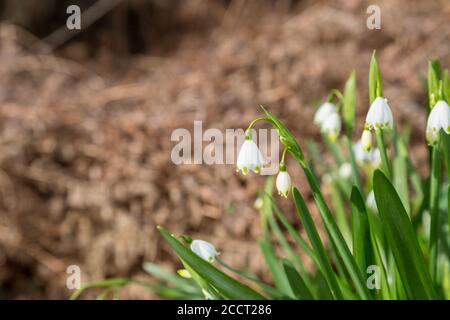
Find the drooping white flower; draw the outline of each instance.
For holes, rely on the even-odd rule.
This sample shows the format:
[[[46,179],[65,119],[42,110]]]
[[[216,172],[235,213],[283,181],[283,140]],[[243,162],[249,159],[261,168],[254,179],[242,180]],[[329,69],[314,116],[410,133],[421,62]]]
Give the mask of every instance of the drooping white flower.
[[[352,173],[352,169],[351,164],[346,162],[341,165],[339,169],[339,174],[342,178],[346,179],[350,177]]]
[[[210,243],[206,241],[202,240],[193,240],[191,244],[190,245],[191,250],[199,256],[205,260],[211,263],[214,262],[215,259],[219,254],[216,250],[214,246]]]
[[[371,150],[372,146],[372,135],[370,131],[368,130],[364,130],[361,137],[361,145],[363,150],[367,152]]]
[[[336,106],[333,104],[329,102],[325,102],[319,107],[314,116],[314,123],[321,126],[325,120],[331,113],[335,113],[336,111]]]
[[[287,198],[288,195],[291,188],[292,183],[290,175],[289,175],[284,166],[280,166],[280,171],[276,179],[276,187],[278,191],[279,195],[283,196],[283,197]]]
[[[367,207],[374,211],[378,211],[377,206],[375,198],[374,191],[370,191],[366,199],[366,203]]]
[[[366,119],[365,127],[370,130],[376,129],[374,130],[389,128],[393,128],[393,117],[392,112],[388,104],[387,99],[381,97],[377,97],[372,103],[367,114]]]
[[[240,150],[237,160],[237,171],[241,171],[245,175],[250,171],[254,171],[255,173],[259,173],[264,163],[263,157],[258,147],[255,142],[251,139],[250,135],[247,135],[243,144]]]
[[[254,205],[253,205],[255,209],[260,210],[263,208],[264,202],[262,198],[261,197],[257,197],[257,198],[254,203]]]
[[[353,146],[353,150],[355,157],[356,162],[361,165],[362,164],[369,164],[375,167],[379,166],[381,162],[381,157],[380,152],[378,148],[374,148],[367,152],[363,149],[361,140],[358,140]]]
[[[332,112],[326,117],[322,123],[321,127],[321,131],[326,134],[331,141],[335,141],[338,136],[341,129],[341,120],[337,112]]]
[[[439,135],[440,130],[443,129],[448,135],[450,132],[450,106],[444,101],[440,99],[431,110],[427,121],[426,134],[426,140],[429,145],[436,145],[438,141]]]

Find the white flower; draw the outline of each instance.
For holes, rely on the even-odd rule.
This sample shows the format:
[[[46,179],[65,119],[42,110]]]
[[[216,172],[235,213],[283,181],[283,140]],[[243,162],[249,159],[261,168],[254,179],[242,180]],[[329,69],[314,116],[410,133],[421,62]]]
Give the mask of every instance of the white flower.
[[[263,157],[258,147],[255,142],[251,138],[251,137],[247,135],[245,140],[240,150],[237,160],[237,171],[241,170],[244,175],[248,173],[250,170],[258,173],[263,165],[264,161]]]
[[[365,127],[370,130],[374,129],[378,129],[393,128],[393,117],[392,112],[387,102],[387,99],[381,97],[377,97],[373,102],[370,107],[366,117],[366,122]]]
[[[258,210],[261,210],[263,208],[264,202],[262,198],[261,197],[257,197],[257,198],[254,203],[254,208]]]
[[[337,112],[336,111],[336,106],[333,104],[329,102],[325,102],[319,107],[314,116],[314,123],[321,126],[325,120],[329,115],[329,114]]]
[[[373,190],[371,191],[370,191],[366,199],[366,203],[367,207],[374,211],[377,211],[377,207],[375,197]]]
[[[357,163],[362,164],[370,164],[374,166],[374,167],[378,167],[380,165],[381,161],[381,156],[378,148],[374,148],[367,152],[363,149],[361,140],[358,140],[353,146],[353,151],[355,155],[355,159]]]
[[[291,178],[287,171],[285,171],[285,168],[280,168],[280,171],[276,179],[276,185],[279,195],[283,196],[283,197],[287,198],[288,195],[291,188],[291,184],[292,184]]]
[[[437,145],[440,130],[443,129],[448,135],[450,132],[450,107],[445,101],[439,100],[431,110],[428,118],[426,130],[426,140],[429,145]]]
[[[339,171],[339,175],[343,178],[345,179],[350,177],[352,173],[352,169],[351,164],[347,163],[344,163],[340,166]]]
[[[341,129],[341,120],[337,112],[332,112],[326,117],[322,123],[321,130],[323,133],[327,134],[329,138],[331,141],[335,141],[338,136]]]
[[[206,241],[200,240],[193,240],[190,246],[192,251],[205,260],[211,263],[214,262],[215,259],[219,254],[216,250],[214,246],[210,243]]]
[[[361,141],[361,145],[363,150],[366,151],[366,152],[371,150],[372,146],[372,135],[370,131],[368,130],[364,130],[362,134]]]

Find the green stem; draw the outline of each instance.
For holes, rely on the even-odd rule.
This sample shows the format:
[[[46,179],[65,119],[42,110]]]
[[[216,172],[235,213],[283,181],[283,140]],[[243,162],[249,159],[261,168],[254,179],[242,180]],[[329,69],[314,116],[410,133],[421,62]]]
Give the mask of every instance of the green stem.
[[[345,160],[339,148],[338,149],[337,141],[332,142],[328,137],[326,134],[322,134],[322,137],[329,150],[330,150],[338,165],[338,166],[342,165],[345,161]]]
[[[429,249],[430,247],[430,270],[431,276],[434,282],[436,282],[437,276],[438,253],[439,241],[439,185],[441,164],[439,146],[434,146],[432,152],[432,157],[430,183],[430,211],[431,215]]]
[[[247,128],[245,132],[246,135],[248,133],[251,128],[252,130],[252,128],[257,121],[266,120],[270,121],[269,120],[267,117],[257,117],[259,118],[255,118],[250,124]]]
[[[382,170],[389,179],[391,179],[391,171],[389,162],[387,154],[387,150],[384,139],[383,130],[379,129],[377,129],[376,131],[375,129],[377,144],[380,152],[382,163]]]
[[[362,195],[363,191],[361,180],[361,179],[356,162],[355,153],[354,155],[353,145],[349,137],[347,136],[346,135],[346,140],[350,157],[352,169],[352,172],[353,182],[357,187],[361,193]]]

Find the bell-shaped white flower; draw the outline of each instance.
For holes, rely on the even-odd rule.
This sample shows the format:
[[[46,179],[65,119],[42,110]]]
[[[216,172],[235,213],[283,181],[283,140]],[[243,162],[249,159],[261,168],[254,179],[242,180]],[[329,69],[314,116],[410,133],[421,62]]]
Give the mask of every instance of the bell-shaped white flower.
[[[370,191],[366,199],[366,203],[367,207],[374,211],[378,211],[376,201],[373,189],[372,191]]]
[[[350,163],[344,162],[339,168],[339,176],[345,179],[349,178],[351,176],[352,172],[352,168]]]
[[[331,141],[335,141],[338,136],[341,129],[341,120],[337,112],[332,112],[325,118],[321,126],[321,131],[326,134]]]
[[[426,140],[429,145],[436,145],[438,141],[439,135],[440,130],[443,129],[448,135],[450,132],[450,106],[444,101],[440,99],[431,110],[427,121],[426,134]]]
[[[278,191],[278,194],[286,198],[287,198],[288,195],[292,185],[292,181],[290,176],[285,167],[282,163],[280,166],[280,171],[276,179],[276,187]]]
[[[319,107],[314,116],[314,123],[321,126],[325,120],[331,113],[335,113],[336,111],[336,106],[333,104],[329,102],[325,102]]]
[[[190,245],[192,251],[205,260],[211,263],[214,262],[215,259],[219,254],[216,250],[214,246],[210,243],[206,241],[200,240],[193,240],[191,244]]]
[[[372,135],[370,131],[368,130],[364,130],[361,137],[361,145],[363,150],[367,152],[371,150],[372,146]]]
[[[242,145],[237,160],[237,171],[241,171],[244,175],[253,170],[256,174],[260,172],[261,168],[264,164],[264,160],[262,154],[259,149],[255,142],[251,139],[250,135],[246,135],[245,141]]]
[[[362,141],[360,140],[353,145],[353,150],[355,157],[356,162],[361,165],[369,164],[375,167],[379,166],[381,162],[381,157],[380,152],[378,148],[374,148],[369,151],[365,151],[362,145]]]
[[[375,129],[375,130],[389,128],[393,128],[393,117],[392,112],[388,104],[387,99],[381,97],[377,97],[373,102],[370,107],[366,117],[365,127],[370,130]]]

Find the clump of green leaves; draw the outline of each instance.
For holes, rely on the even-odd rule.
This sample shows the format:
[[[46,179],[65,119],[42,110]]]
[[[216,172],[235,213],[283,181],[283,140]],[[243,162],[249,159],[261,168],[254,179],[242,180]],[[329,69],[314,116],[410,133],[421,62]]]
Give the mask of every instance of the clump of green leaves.
[[[258,299],[450,299],[450,213],[449,160],[450,147],[449,136],[442,131],[439,144],[430,147],[430,168],[428,177],[421,177],[413,166],[408,153],[409,128],[399,133],[394,125],[382,129],[375,127],[381,160],[377,165],[370,165],[359,159],[352,142],[355,127],[356,93],[356,73],[352,71],[342,93],[335,89],[328,100],[337,99],[338,111],[343,119],[345,134],[332,143],[322,136],[333,157],[333,161],[325,163],[320,155],[320,147],[315,141],[307,140],[308,152],[304,153],[295,137],[282,121],[264,108],[265,115],[257,120],[268,121],[276,129],[285,148],[283,155],[288,154],[296,161],[306,176],[322,226],[316,223],[300,190],[294,186],[289,196],[295,206],[296,222],[282,210],[272,196],[273,178],[269,177],[259,195],[258,206],[261,221],[262,233],[259,245],[272,279],[272,284],[265,283],[256,276],[233,268],[219,258],[212,264],[190,250],[188,236],[176,237],[162,227],[158,227],[162,237],[180,259],[184,269],[183,276],[171,274],[152,264],[146,264],[144,269],[161,280],[150,287],[162,296],[173,298]],[[437,62],[431,62],[428,74],[428,104],[431,109],[439,99],[450,103],[450,85],[449,72],[441,69]],[[373,54],[370,65],[369,80],[369,103],[382,96],[381,71]],[[351,169],[349,175],[342,174],[342,165],[346,165]],[[327,246],[318,231],[323,229],[328,240]],[[305,257],[315,265],[313,269],[306,267]],[[324,190],[329,190],[330,197],[324,197]],[[117,280],[116,286],[129,283]]]

